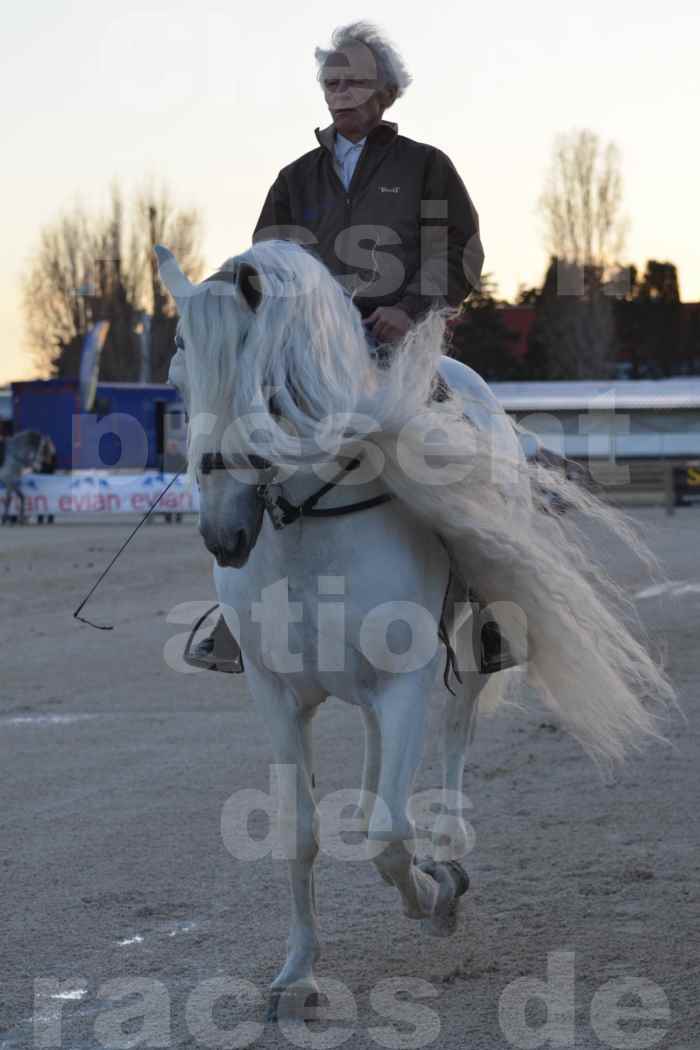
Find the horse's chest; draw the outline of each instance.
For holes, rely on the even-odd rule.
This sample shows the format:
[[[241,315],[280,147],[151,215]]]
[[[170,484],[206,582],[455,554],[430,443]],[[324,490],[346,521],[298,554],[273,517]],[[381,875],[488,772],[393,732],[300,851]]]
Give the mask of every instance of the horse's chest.
[[[441,543],[427,530],[411,528],[393,510],[390,529],[369,514],[303,529],[259,543],[245,570],[216,570],[216,581],[220,599],[237,611],[242,649],[259,667],[281,674],[292,674],[291,682],[327,692],[348,693],[348,682],[359,699],[376,686],[378,677],[392,672],[392,652],[402,653],[413,646],[412,631],[435,640],[447,579],[447,557]]]

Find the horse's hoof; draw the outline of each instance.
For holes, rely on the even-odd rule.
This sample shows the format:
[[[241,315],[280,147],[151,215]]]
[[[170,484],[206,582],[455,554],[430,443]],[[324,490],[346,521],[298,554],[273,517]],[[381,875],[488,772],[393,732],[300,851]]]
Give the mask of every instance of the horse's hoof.
[[[321,1004],[318,990],[306,985],[292,985],[285,989],[270,991],[266,1021],[272,1023],[276,1023],[280,1021],[293,1021],[312,1022],[320,1019]]]
[[[438,884],[438,894],[433,914],[422,923],[431,935],[445,938],[454,935],[458,926],[460,899],[467,892],[470,883],[467,872],[457,860],[445,862],[425,861],[418,865],[420,869],[433,878]]]
[[[449,861],[444,862],[449,869],[456,882],[456,897],[458,898],[464,895],[468,890],[470,886],[470,880],[467,872],[460,862],[454,859]]]

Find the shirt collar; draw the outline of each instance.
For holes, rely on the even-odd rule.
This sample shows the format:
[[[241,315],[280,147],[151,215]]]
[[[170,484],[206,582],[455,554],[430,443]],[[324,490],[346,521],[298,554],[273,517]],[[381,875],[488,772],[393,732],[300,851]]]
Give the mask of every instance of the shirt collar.
[[[387,121],[382,121],[367,137],[368,141],[368,145],[388,145],[396,136],[398,132],[398,128],[397,124]],[[332,154],[334,152],[335,140],[335,126],[332,124],[323,129],[315,128],[315,134],[319,144]]]
[[[338,132],[336,132],[335,141],[335,153],[339,160],[343,160],[348,154],[354,150],[361,150],[366,141],[366,136],[357,142],[352,141],[347,139]]]

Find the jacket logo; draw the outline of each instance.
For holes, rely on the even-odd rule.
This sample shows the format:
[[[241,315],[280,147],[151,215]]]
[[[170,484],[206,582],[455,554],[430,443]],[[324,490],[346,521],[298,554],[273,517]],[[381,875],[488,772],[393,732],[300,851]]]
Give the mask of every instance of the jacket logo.
[[[389,187],[382,185],[378,188],[380,188],[380,192],[385,193],[392,193],[396,194],[400,192],[400,186]]]

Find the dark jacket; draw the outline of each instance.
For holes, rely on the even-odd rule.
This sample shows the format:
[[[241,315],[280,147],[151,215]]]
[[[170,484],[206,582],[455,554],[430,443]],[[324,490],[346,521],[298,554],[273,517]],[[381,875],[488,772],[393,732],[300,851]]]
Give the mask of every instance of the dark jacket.
[[[349,292],[356,292],[355,302],[364,317],[381,305],[400,305],[414,320],[434,305],[458,305],[478,282],[483,261],[477,213],[464,185],[448,157],[438,149],[399,135],[395,124],[383,122],[369,134],[347,192],[334,169],[334,126],[315,132],[320,145],[281,170],[267,197],[254,233],[254,240],[277,238],[297,241],[312,249]]]

